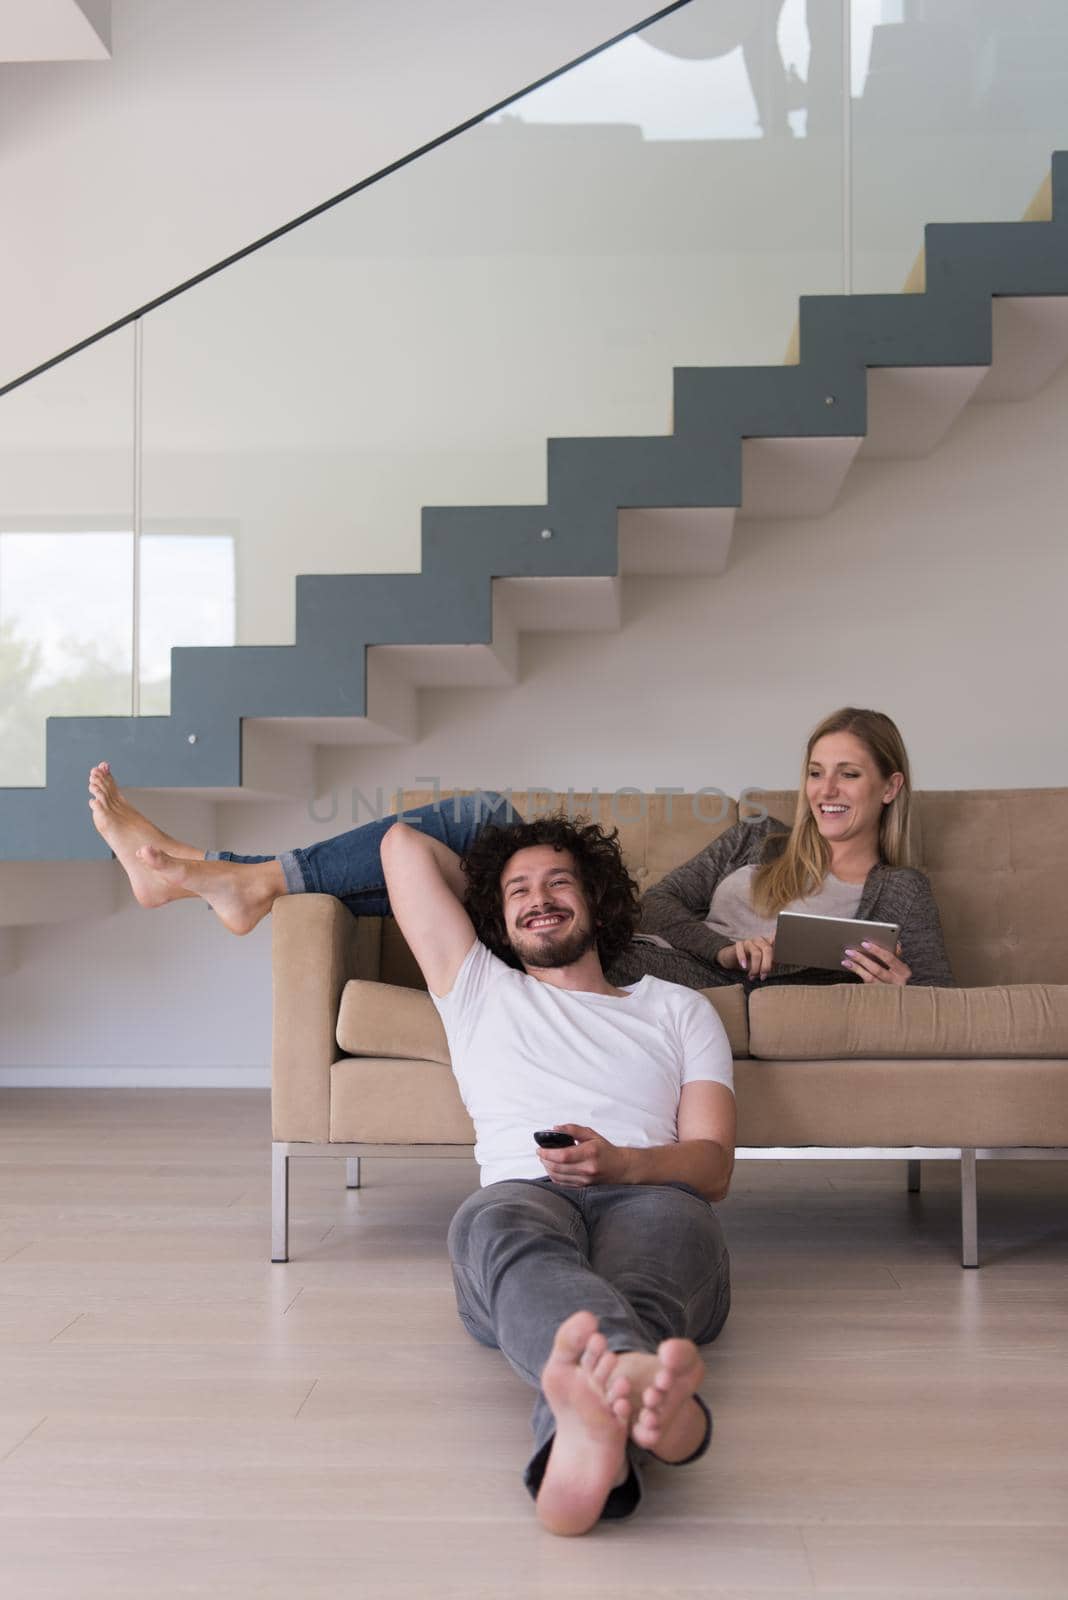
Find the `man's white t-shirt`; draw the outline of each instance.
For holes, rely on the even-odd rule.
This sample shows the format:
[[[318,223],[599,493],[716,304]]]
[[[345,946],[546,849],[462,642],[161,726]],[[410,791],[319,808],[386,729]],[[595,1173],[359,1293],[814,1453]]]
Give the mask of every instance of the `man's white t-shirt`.
[[[562,989],[508,966],[476,940],[446,997],[431,995],[444,1023],[457,1084],[477,1132],[476,1152],[483,1186],[504,1179],[545,1177],[532,1136],[535,1130],[566,1122],[591,1127],[615,1145],[645,1148],[677,1142],[677,1113],[683,1084],[710,1080],[733,1090],[732,1053],[722,1023],[709,1001],[695,991],[646,975],[619,997]]]

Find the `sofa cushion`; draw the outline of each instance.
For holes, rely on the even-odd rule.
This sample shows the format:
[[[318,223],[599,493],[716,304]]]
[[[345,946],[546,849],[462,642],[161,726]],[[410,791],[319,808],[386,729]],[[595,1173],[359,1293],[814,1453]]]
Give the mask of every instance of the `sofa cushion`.
[[[330,1073],[330,1141],[336,1143],[474,1145],[474,1128],[462,1102],[450,1066],[434,1061],[359,1057],[335,1062]]]
[[[1060,1061],[1030,1060],[965,1062],[930,1059],[896,1063],[884,1061],[741,1061],[735,1071],[739,1147],[859,1147],[1068,1145],[1068,1097],[1065,1093],[1066,1068]],[[472,1146],[475,1135],[449,1067],[433,1061],[362,1058],[336,1061],[330,1073],[330,1142],[394,1145]]]
[[[376,976],[385,984],[404,987],[425,992],[426,986],[421,971],[402,934],[398,925],[392,915],[382,919],[381,958]]]
[[[1056,1058],[1068,1055],[1068,986],[1038,984],[970,989],[879,986],[778,986],[754,993],[749,1001],[750,1055],[765,1060],[837,1060],[853,1058]]]
[[[744,991],[740,984],[706,989],[701,991],[717,1012],[726,1032],[734,1058],[741,1058],[750,1055],[748,1022]]]
[[[426,991],[384,983],[353,979],[347,983],[342,994],[337,1024],[337,1044],[351,1055],[422,1060],[450,1066],[450,1055],[441,1019]]]
[[[388,984],[356,979],[348,981],[342,993],[336,1032],[338,1046],[351,1055],[413,1059],[450,1065],[450,1055],[442,1022],[427,992]],[[744,996],[740,985],[702,990],[722,1020],[735,1058],[748,1054],[748,1034]]]
[[[873,1149],[891,1147],[1003,1148],[1009,1146],[1062,1147],[1068,1140],[1068,1064],[1060,1060],[1012,1059],[957,1060],[924,1058],[913,1060],[745,1060],[735,1067],[739,1148],[808,1147]]]

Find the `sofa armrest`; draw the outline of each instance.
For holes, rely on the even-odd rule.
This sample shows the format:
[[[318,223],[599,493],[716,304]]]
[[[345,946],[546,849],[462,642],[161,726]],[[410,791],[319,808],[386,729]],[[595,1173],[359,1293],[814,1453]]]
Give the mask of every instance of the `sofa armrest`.
[[[277,1141],[329,1142],[330,1069],[341,1053],[335,1041],[340,996],[349,977],[378,978],[382,920],[355,917],[342,902],[328,895],[306,894],[281,897],[272,911],[272,1138]]]

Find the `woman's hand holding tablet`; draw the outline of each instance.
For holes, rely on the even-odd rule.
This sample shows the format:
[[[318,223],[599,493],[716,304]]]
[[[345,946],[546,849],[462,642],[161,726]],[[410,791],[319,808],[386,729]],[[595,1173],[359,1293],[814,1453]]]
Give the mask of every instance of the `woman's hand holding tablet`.
[[[847,948],[842,966],[856,973],[866,983],[878,982],[901,986],[907,985],[911,977],[911,970],[901,958],[901,946],[899,942],[893,955],[886,949],[869,941],[863,941],[860,948]]]

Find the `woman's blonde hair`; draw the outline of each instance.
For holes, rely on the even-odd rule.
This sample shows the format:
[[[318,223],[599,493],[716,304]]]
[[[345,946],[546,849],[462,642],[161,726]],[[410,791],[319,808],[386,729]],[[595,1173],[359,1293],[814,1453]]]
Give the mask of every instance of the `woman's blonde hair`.
[[[765,915],[775,915],[786,905],[815,892],[822,885],[832,859],[829,846],[820,834],[806,796],[806,783],[814,746],[826,735],[849,732],[864,745],[882,777],[887,780],[900,771],[904,780],[895,798],[884,805],[880,819],[878,846],[881,863],[895,867],[910,865],[909,828],[911,781],[908,757],[901,734],[891,718],[880,712],[846,706],[824,718],[808,737],[802,768],[794,820],[790,834],[772,837],[784,841],[779,853],[759,867],[752,884],[753,907]]]

